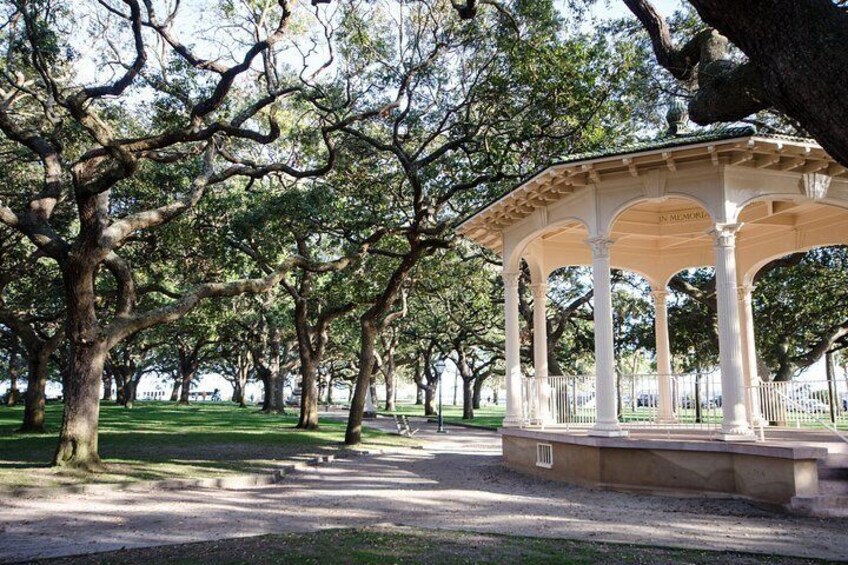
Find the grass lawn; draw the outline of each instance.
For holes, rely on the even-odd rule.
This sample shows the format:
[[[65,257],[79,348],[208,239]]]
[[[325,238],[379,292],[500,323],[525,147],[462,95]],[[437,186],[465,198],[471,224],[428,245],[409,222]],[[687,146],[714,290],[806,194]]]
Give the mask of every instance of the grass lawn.
[[[369,528],[365,529],[336,529],[304,534],[281,534],[152,548],[132,549],[84,556],[36,561],[44,565],[89,565],[153,563],[162,564],[245,564],[256,565],[286,563],[311,564],[468,564],[486,563],[559,564],[661,564],[675,563],[721,565],[744,565],[765,564],[786,565],[824,563],[823,561],[729,552],[687,550],[616,544],[405,528]]]
[[[505,413],[505,406],[487,406],[474,410],[475,416],[473,420],[462,420],[462,406],[443,405],[443,414],[445,423],[464,423],[494,429],[501,427]],[[423,405],[406,404],[396,404],[396,412],[380,412],[387,415],[397,414],[404,414],[408,416],[424,417],[424,409]]]
[[[322,418],[319,431],[295,430],[296,415],[264,415],[254,407],[240,409],[228,403],[199,403],[184,407],[164,402],[136,402],[133,410],[106,403],[101,405],[99,451],[107,466],[107,473],[89,475],[67,470],[55,470],[47,467],[55,449],[61,420],[62,405],[47,405],[47,428],[55,432],[43,435],[15,433],[22,419],[22,407],[0,407],[0,487],[44,486],[85,482],[117,482],[179,478],[219,477],[232,474],[272,472],[280,462],[336,449],[343,440],[346,418]],[[415,444],[413,440],[385,434],[376,430],[365,429],[364,447]]]

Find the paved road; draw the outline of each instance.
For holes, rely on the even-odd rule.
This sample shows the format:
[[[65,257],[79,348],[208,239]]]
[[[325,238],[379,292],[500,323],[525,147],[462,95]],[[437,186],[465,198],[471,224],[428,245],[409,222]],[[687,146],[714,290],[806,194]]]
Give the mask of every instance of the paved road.
[[[490,432],[450,427],[449,434],[439,435],[429,425],[418,434],[425,440],[425,449],[400,451],[335,462],[295,474],[275,486],[233,490],[198,489],[144,493],[126,492],[92,495],[63,495],[50,499],[19,499],[0,502],[0,562],[136,547],[250,536],[275,532],[301,532],[326,528],[394,524],[410,526],[724,550],[736,550],[848,560],[848,520],[813,520],[770,514],[740,501],[668,498],[590,490],[525,477],[501,468],[498,436]],[[390,421],[379,425],[393,427]]]

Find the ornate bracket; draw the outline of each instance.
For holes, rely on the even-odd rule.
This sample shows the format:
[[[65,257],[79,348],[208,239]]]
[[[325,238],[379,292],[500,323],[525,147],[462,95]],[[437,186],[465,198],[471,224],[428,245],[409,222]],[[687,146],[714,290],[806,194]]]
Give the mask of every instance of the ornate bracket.
[[[816,201],[826,198],[832,180],[831,176],[821,173],[806,173],[801,176],[801,182],[803,189],[805,195],[809,198]]]

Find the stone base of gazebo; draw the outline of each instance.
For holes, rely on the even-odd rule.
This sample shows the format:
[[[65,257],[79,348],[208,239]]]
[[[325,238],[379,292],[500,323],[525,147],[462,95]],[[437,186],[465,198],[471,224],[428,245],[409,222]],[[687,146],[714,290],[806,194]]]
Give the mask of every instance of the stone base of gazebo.
[[[794,498],[814,497],[819,494],[818,461],[828,458],[827,448],[800,444],[750,443],[729,443],[711,440],[708,432],[691,431],[671,433],[665,430],[635,431],[627,438],[594,437],[580,431],[540,431],[523,429],[501,428],[504,465],[513,470],[545,479],[563,481],[582,486],[685,496],[726,496],[743,498],[772,506],[789,508]]]

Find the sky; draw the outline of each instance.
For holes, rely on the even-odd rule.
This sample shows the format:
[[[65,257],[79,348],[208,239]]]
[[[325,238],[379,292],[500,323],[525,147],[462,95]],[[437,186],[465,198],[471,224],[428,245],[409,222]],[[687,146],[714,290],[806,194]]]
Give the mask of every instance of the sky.
[[[612,19],[624,17],[632,17],[632,14],[622,0],[599,0],[593,11],[598,16]],[[654,7],[663,15],[667,17],[671,15],[681,4],[682,0],[653,0]]]

